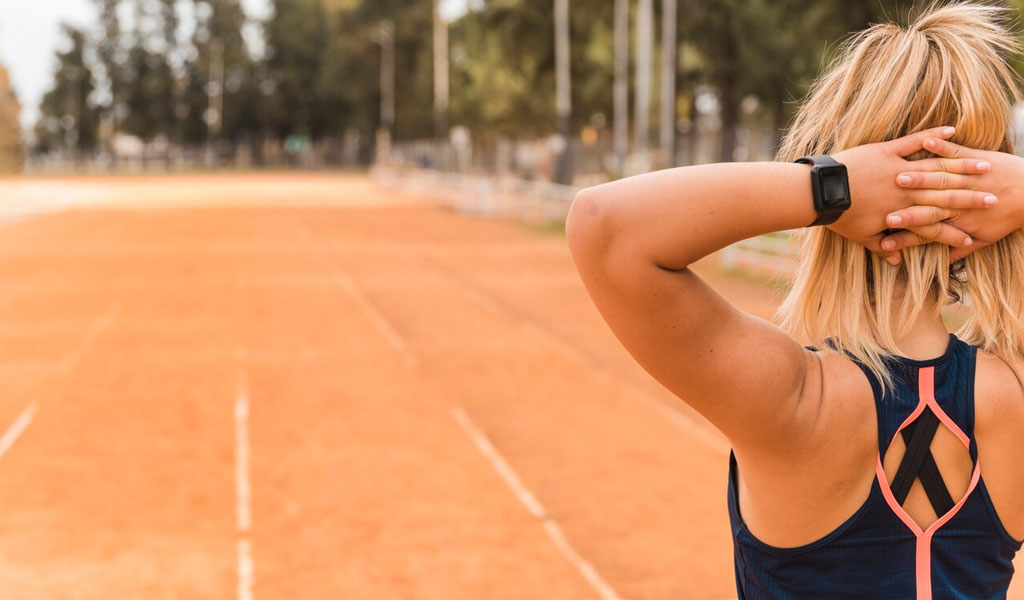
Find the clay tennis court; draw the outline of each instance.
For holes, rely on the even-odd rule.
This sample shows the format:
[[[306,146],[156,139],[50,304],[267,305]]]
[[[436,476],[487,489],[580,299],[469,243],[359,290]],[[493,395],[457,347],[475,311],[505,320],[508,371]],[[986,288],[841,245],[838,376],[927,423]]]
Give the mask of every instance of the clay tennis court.
[[[0,593],[3,599],[118,598],[734,599],[725,497],[728,444],[716,432],[641,371],[605,327],[574,272],[563,238],[508,222],[462,216],[425,200],[376,187],[363,177],[325,175],[233,175],[0,181],[0,207],[22,207],[0,229]],[[768,316],[780,296],[770,288],[724,277],[706,266],[703,271],[723,294],[748,310]],[[50,213],[30,217],[35,205]]]

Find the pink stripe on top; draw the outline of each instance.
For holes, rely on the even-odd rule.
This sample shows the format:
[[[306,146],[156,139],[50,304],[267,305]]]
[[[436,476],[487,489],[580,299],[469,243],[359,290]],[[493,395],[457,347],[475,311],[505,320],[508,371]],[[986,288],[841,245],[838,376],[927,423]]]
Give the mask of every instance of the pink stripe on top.
[[[879,454],[876,466],[876,474],[884,497],[890,508],[916,536],[916,574],[917,600],[931,600],[931,544],[934,533],[957,514],[976,487],[980,479],[980,462],[976,461],[974,467],[969,488],[962,498],[945,514],[941,516],[924,531],[896,500],[893,494]],[[919,404],[911,414],[900,426],[887,447],[891,446],[892,442],[899,433],[919,416],[926,407],[930,408],[940,421],[945,426],[969,449],[970,442],[968,437],[939,406],[934,397],[934,367],[922,367],[919,371]]]

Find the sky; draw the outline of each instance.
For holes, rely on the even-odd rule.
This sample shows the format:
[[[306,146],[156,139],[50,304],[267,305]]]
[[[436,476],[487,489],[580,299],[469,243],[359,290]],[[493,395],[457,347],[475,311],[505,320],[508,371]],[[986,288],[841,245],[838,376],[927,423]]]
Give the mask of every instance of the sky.
[[[38,104],[50,84],[55,61],[54,55],[61,42],[60,23],[66,22],[76,26],[94,29],[96,14],[92,0],[40,0],[30,1],[0,0],[0,62],[9,69],[15,89],[22,104],[22,125],[27,128],[34,124],[38,116]],[[453,19],[465,12],[467,0],[442,0],[442,14],[448,19]],[[240,0],[251,17],[263,17],[269,13],[269,0]]]

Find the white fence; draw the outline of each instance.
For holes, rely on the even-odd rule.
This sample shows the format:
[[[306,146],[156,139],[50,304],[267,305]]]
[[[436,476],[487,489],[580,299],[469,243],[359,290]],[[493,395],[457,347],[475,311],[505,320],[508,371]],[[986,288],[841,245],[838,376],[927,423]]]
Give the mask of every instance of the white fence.
[[[727,247],[719,253],[722,266],[727,269],[767,277],[788,279],[793,276],[796,264],[793,247],[793,237],[791,232],[783,231],[747,239]]]
[[[377,183],[418,195],[425,195],[462,213],[490,217],[503,217],[531,223],[554,224],[564,222],[578,188],[547,182],[489,176],[459,174],[425,169],[406,169],[378,168],[373,171],[373,178]]]
[[[400,189],[409,193],[429,197],[461,213],[490,217],[503,217],[529,223],[556,225],[565,221],[573,199],[580,188],[547,182],[443,172],[426,169],[376,168],[373,173],[374,180],[379,184]],[[741,241],[722,250],[716,255],[722,267],[758,276],[787,278],[792,275],[795,263],[792,256],[790,232],[778,232]]]

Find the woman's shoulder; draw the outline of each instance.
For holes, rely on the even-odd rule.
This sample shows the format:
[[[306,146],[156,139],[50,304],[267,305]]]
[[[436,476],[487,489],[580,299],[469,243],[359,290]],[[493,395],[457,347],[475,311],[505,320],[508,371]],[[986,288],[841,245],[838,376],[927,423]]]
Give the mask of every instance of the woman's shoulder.
[[[1024,356],[1006,359],[978,348],[974,390],[977,421],[979,426],[984,426],[986,422],[1016,425],[1024,425]]]
[[[1024,533],[1024,464],[1018,459],[1024,448],[1024,388],[1024,357],[1008,359],[978,349],[975,379],[975,437],[985,485],[1001,522],[1012,536],[1019,539]]]
[[[865,423],[864,433],[870,437],[874,432],[875,397],[877,393],[877,385],[863,367],[848,356],[827,348],[809,350],[819,356],[822,372],[822,384],[819,391],[821,408],[818,412],[822,431],[832,432],[836,428],[849,428],[852,423]]]

